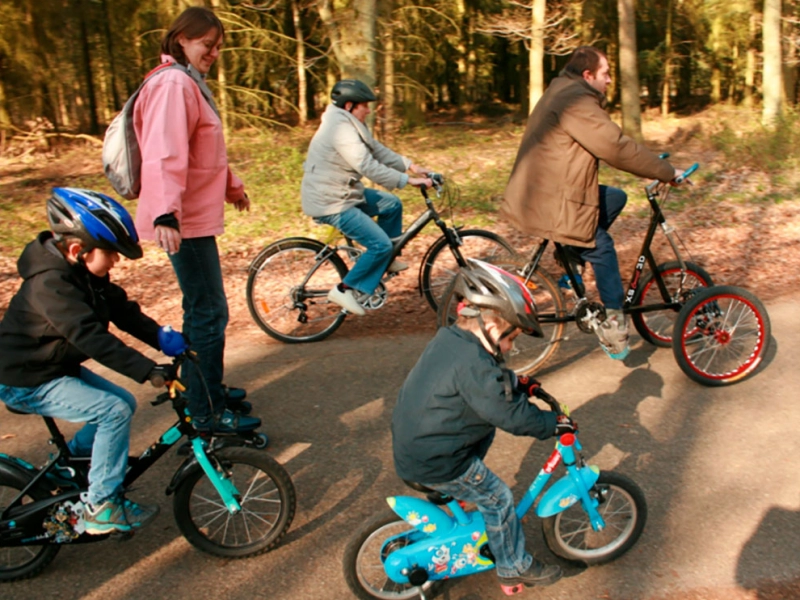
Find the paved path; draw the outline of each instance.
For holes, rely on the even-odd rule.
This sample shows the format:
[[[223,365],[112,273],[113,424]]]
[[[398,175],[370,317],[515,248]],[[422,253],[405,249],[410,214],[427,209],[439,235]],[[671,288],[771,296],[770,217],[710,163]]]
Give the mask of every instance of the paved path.
[[[587,336],[577,333],[558,356],[563,360],[539,375],[549,391],[572,407],[589,461],[630,475],[645,489],[651,515],[639,545],[616,563],[587,570],[570,569],[567,578],[547,590],[530,590],[518,597],[536,599],[769,598],[744,592],[768,581],[800,581],[800,370],[800,314],[789,300],[770,304],[775,353],[766,369],[750,380],[725,388],[703,388],[684,377],[669,350],[636,345],[627,365],[610,361]],[[342,550],[352,530],[367,517],[384,508],[383,496],[406,492],[392,469],[389,428],[392,406],[402,381],[427,341],[428,335],[350,338],[346,325],[330,339],[317,345],[291,346],[239,340],[233,331],[229,343],[229,381],[248,387],[274,441],[270,452],[287,466],[294,480],[299,498],[298,514],[284,543],[273,552],[253,559],[226,561],[196,551],[180,536],[173,521],[171,500],[162,493],[180,459],[170,454],[144,476],[131,497],[161,504],[162,513],[154,524],[132,540],[66,547],[40,578],[2,586],[3,599],[78,598],[110,600],[126,598],[192,598],[341,600],[352,597],[341,575]],[[552,445],[500,433],[487,461],[518,493],[535,474]],[[37,463],[46,455],[46,433],[40,419],[0,412],[0,452],[19,454]],[[141,450],[172,422],[168,408],[147,405],[152,392],[142,385],[132,448]],[[456,581],[442,596],[450,600],[504,599],[492,572]],[[532,546],[544,560],[554,560],[543,545],[536,518],[526,525]]]

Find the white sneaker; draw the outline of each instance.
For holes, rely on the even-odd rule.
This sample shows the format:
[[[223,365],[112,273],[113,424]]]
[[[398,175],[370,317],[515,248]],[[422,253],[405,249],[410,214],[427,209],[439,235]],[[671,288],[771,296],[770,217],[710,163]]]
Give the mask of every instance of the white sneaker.
[[[364,316],[366,313],[364,309],[354,296],[352,289],[348,289],[343,292],[339,290],[338,286],[334,286],[328,293],[327,298],[332,302],[340,306],[350,313],[359,316]]]
[[[629,353],[629,337],[627,324],[625,316],[622,310],[616,309],[606,309],[607,318],[595,330],[598,336],[602,349],[612,358],[618,360],[623,360]]]
[[[392,273],[397,273],[408,269],[409,265],[397,259],[394,259],[391,264],[387,268],[387,272]]]

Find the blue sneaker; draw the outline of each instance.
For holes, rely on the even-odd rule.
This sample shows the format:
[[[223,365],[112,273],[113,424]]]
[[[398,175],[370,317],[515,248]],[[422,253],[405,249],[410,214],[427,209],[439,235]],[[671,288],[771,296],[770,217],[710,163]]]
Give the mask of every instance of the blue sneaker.
[[[85,529],[87,533],[94,535],[122,532],[130,532],[135,529],[141,528],[150,522],[156,517],[160,510],[158,505],[141,505],[128,500],[121,496],[115,496],[107,499],[96,507],[87,503],[84,518]]]
[[[217,434],[234,434],[250,432],[261,426],[262,422],[260,418],[248,416],[226,409],[213,427],[213,432]],[[212,420],[209,416],[205,418],[194,418],[194,428],[201,432],[209,432],[212,428]]]

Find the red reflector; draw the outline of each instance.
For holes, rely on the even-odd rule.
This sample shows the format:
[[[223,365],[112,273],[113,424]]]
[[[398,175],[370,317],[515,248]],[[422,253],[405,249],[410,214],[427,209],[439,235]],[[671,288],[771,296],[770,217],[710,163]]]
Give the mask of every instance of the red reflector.
[[[567,434],[562,435],[559,441],[564,446],[570,446],[574,444],[575,440],[575,438],[574,434],[570,433],[565,433]]]

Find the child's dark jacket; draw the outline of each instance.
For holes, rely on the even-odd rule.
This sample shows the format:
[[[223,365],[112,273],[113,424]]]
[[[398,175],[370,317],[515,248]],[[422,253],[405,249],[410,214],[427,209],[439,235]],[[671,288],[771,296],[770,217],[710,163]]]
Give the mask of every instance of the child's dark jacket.
[[[17,263],[19,273],[24,281],[12,300],[0,325],[0,383],[16,387],[34,387],[63,376],[79,376],[81,363],[90,358],[139,382],[144,381],[156,363],[129,346],[107,330],[110,322],[158,350],[158,323],[142,313],[138,304],[128,299],[124,289],[110,282],[108,276],[100,278],[93,275],[81,264],[70,264],[53,244],[51,232],[43,232],[26,246]]]
[[[394,460],[398,475],[405,480],[431,484],[451,481],[465,472],[475,456],[483,458],[492,442],[496,426],[515,435],[524,435],[545,439],[555,434],[556,418],[554,413],[542,410],[530,403],[524,394],[512,391],[510,398],[506,397],[502,369],[476,336],[454,325],[439,330],[409,374],[400,392],[392,422]]]

